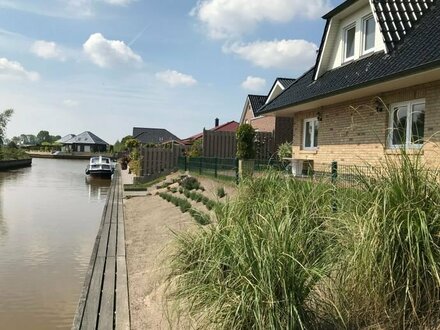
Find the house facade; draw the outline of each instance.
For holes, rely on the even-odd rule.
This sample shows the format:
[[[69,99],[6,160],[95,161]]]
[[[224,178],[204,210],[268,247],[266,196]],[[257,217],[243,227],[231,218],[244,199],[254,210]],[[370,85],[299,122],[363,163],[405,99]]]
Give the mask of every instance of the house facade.
[[[293,119],[290,117],[281,117],[258,115],[258,110],[274,99],[295,81],[295,79],[287,78],[277,78],[272,87],[267,95],[253,95],[251,94],[247,96],[240,120],[240,124],[249,124],[258,132],[270,132],[274,134],[275,147],[285,142],[291,142],[293,138]]]
[[[378,0],[348,0],[324,16],[327,22],[315,66],[300,77],[276,98],[258,110],[258,115],[289,116],[293,118],[293,161],[300,168],[305,161],[314,168],[337,161],[341,164],[360,165],[381,163],[387,155],[398,155],[404,149],[409,153],[421,153],[428,166],[438,167],[440,152],[440,7],[436,6],[436,0],[416,0],[400,1]]]

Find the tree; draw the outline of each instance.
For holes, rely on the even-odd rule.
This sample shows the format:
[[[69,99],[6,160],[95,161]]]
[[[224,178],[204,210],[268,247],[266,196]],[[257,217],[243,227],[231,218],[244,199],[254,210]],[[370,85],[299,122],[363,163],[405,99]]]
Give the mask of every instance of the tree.
[[[138,140],[131,138],[130,138],[126,140],[125,143],[126,148],[131,152],[132,151],[140,146],[140,142]]]
[[[134,138],[132,137],[134,136],[128,135],[124,137],[123,137],[121,141],[122,144],[125,145],[126,145],[126,141]]]
[[[8,123],[13,113],[13,109],[8,109],[0,113],[0,145],[4,145],[3,144],[5,137],[7,123]]]
[[[256,153],[255,151],[254,144],[255,130],[251,125],[247,124],[243,124],[238,127],[236,134],[237,140],[237,158],[242,159],[251,159],[255,158]]]
[[[37,139],[38,143],[48,142],[52,142],[50,140],[50,135],[48,131],[42,130],[37,134]]]
[[[203,139],[199,139],[195,141],[194,141],[190,148],[189,147],[188,156],[191,157],[201,157],[203,152]]]

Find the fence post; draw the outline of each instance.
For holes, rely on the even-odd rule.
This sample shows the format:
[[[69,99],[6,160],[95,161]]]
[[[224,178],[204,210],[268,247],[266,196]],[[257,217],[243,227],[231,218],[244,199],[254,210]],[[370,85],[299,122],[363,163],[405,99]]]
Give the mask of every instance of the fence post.
[[[237,158],[235,158],[235,171],[236,183],[238,186],[239,182],[239,159]]]
[[[214,160],[215,164],[214,162],[214,174],[215,178],[217,178],[218,172],[217,174],[218,170],[218,159],[217,156]]]
[[[336,161],[332,161],[331,166],[331,180],[334,185],[336,183],[337,175],[338,166]]]
[[[201,156],[199,159],[199,174],[202,174],[202,170],[203,160]]]
[[[331,166],[331,181],[333,185],[333,193],[332,208],[333,212],[336,212],[337,210],[336,191],[336,184],[338,173],[338,165],[336,161],[332,161]]]
[[[188,170],[188,158],[186,155],[184,158],[184,167],[186,173]]]

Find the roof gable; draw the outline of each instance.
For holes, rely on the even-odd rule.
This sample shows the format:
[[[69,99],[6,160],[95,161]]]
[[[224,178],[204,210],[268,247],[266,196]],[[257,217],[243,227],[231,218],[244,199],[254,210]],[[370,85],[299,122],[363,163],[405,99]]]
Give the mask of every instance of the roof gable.
[[[316,61],[314,76],[315,80],[327,71],[344,64],[342,60],[343,54],[342,32],[349,22],[344,21],[344,17],[349,17],[357,12],[363,12],[362,15],[366,15],[365,10],[360,10],[364,6],[368,6],[370,13],[372,13],[377,26],[374,50],[375,52],[383,50],[387,53],[394,51],[398,45],[402,43],[407,35],[411,32],[423,16],[427,13],[436,0],[347,0],[322,17],[327,20]],[[363,57],[363,50],[358,50],[355,54],[355,61]],[[357,29],[360,29],[359,34],[362,34],[362,20],[360,20],[360,26],[357,22]],[[358,48],[360,40],[355,42]],[[341,48],[338,50],[337,42]]]
[[[349,64],[324,73],[317,79],[313,78],[315,67],[308,71],[274,100],[259,110],[260,115],[317,100],[367,86],[371,86],[380,82],[387,81],[401,77],[407,77],[416,73],[421,73],[433,69],[440,69],[440,13],[440,6],[431,6],[411,32],[406,35],[405,42],[400,45],[397,50],[390,54],[382,52],[376,53]]]
[[[265,102],[266,104],[273,100],[295,81],[295,79],[289,78],[277,78],[274,82],[269,92]],[[255,112],[259,109],[254,109]]]

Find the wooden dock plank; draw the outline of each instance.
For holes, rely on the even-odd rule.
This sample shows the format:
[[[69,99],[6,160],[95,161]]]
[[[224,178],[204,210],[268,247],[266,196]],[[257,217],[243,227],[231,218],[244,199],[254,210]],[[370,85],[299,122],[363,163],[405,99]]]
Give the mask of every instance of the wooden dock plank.
[[[104,278],[104,282],[102,288],[102,294],[99,315],[98,329],[106,330],[113,329],[114,325],[114,310],[115,288],[115,257],[107,257],[106,262]]]
[[[122,256],[125,258],[126,253],[125,248],[125,227],[123,222],[118,222],[118,228],[117,247],[117,256]]]
[[[105,258],[97,257],[94,267],[93,272],[92,278],[89,289],[86,302],[84,314],[81,326],[81,329],[95,329],[97,324],[99,308],[101,296],[101,289],[103,277]]]
[[[117,223],[112,223],[114,222],[110,223],[110,233],[108,242],[107,253],[107,257],[114,257],[116,256],[116,252],[117,228]]]
[[[95,242],[81,295],[72,328],[76,330],[85,329],[117,329],[126,330],[130,329],[130,322],[128,292],[128,283],[125,250],[125,234],[123,204],[123,187],[118,168],[115,172],[104,208],[98,233]]]
[[[100,242],[97,255],[99,257],[105,257],[107,254],[107,249],[109,236],[110,230],[110,223],[105,223],[103,226],[102,232],[101,235]]]
[[[130,326],[129,310],[128,297],[128,281],[127,276],[126,261],[125,256],[118,256],[117,259],[117,274],[116,281],[117,279],[116,288],[116,315],[115,330],[129,330]]]

